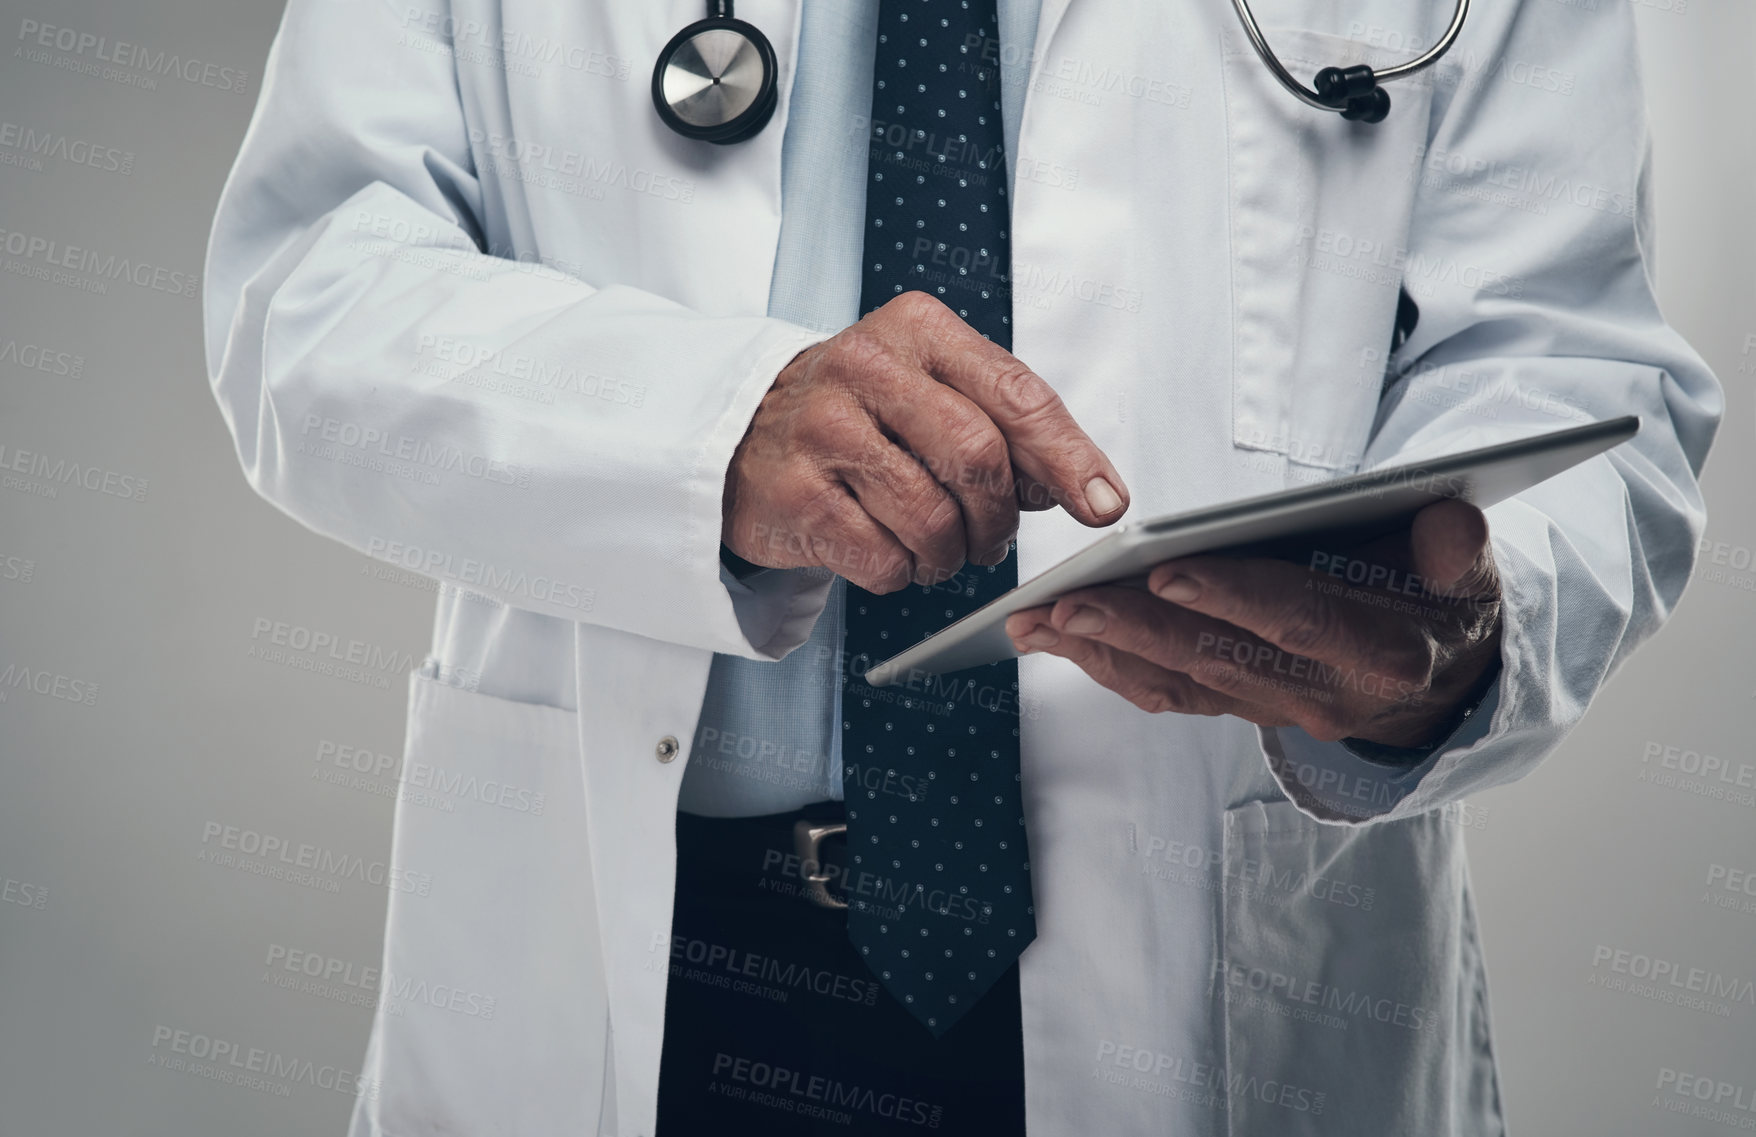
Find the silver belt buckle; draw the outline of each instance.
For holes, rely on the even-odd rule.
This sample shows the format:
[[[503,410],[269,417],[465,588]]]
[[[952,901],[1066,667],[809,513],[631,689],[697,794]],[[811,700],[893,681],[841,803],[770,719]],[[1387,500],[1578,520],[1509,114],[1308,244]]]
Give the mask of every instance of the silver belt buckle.
[[[848,909],[848,903],[833,896],[826,887],[833,877],[822,871],[821,847],[823,839],[830,836],[845,835],[847,828],[845,823],[816,824],[802,819],[794,822],[795,851],[803,868],[811,866],[812,870],[804,874],[806,898],[823,908]]]

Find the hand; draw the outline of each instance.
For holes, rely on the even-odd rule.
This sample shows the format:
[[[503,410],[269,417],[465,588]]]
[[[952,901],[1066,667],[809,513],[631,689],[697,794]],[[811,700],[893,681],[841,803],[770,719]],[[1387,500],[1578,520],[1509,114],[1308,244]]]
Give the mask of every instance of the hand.
[[[979,335],[951,310],[923,292],[901,294],[841,333],[795,356],[767,392],[731,462],[724,495],[722,541],[735,555],[763,567],[826,567],[875,594],[948,579],[970,561],[987,566],[1004,561],[1022,509],[1045,509],[1058,504],[1087,526],[1107,525],[1127,510],[1128,491],[1105,455],[1077,425],[1053,389],[1011,354]]]
[[[1323,742],[1355,737],[1392,746],[1413,747],[1433,742],[1479,688],[1500,656],[1501,590],[1483,513],[1467,503],[1447,499],[1420,510],[1409,529],[1359,548],[1311,554],[1308,565],[1273,559],[1200,556],[1165,562],[1151,570],[1147,591],[1119,585],[1082,589],[1046,606],[1014,613],[1005,625],[1019,652],[1041,651],[1071,659],[1100,683],[1147,711],[1238,716],[1265,727],[1296,725]]]

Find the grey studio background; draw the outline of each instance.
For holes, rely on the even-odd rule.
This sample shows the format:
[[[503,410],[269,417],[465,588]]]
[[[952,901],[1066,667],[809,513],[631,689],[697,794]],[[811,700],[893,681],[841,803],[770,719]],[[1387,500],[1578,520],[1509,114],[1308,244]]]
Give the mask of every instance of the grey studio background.
[[[53,488],[10,475],[0,490],[0,1137],[341,1134],[375,998],[392,804],[408,670],[425,650],[435,585],[310,535],[249,492],[207,387],[201,350],[200,275],[214,202],[252,110],[281,5],[277,0],[3,0],[0,5],[0,435],[6,465],[21,450],[82,464],[82,482]],[[1756,473],[1751,376],[1756,373],[1756,157],[1748,76],[1756,50],[1756,8],[1747,0],[1637,0],[1656,153],[1659,288],[1665,311],[1725,381],[1729,412],[1705,479],[1712,514],[1698,574],[1671,626],[1615,679],[1575,736],[1528,780],[1477,798],[1462,815],[1478,891],[1509,1118],[1519,1134],[1680,1135],[1756,1129],[1756,1051],[1756,667]],[[303,1074],[245,1087],[160,1063],[177,1031],[279,1055]],[[332,872],[279,880],[213,859],[231,830],[323,849]],[[45,276],[31,241],[55,241],[135,264],[123,280],[75,271]],[[1696,1110],[1666,1071],[1736,1088],[1714,1114]],[[71,49],[39,47],[39,26],[71,30]],[[1566,0],[1584,19],[1625,0]],[[184,61],[174,74],[150,68],[161,52]],[[79,37],[104,37],[108,60]],[[427,808],[487,807],[435,799]]]

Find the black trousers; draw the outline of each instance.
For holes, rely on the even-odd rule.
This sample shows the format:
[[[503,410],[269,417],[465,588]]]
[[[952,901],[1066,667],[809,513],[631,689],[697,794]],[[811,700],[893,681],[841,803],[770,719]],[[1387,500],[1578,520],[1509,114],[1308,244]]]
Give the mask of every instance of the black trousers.
[[[811,1135],[896,1135],[927,1132],[988,1137],[1022,1137],[1024,1130],[1022,1037],[1016,965],[939,1040],[886,992],[847,938],[845,911],[823,907],[809,898],[805,874],[818,868],[800,863],[794,844],[795,821],[841,822],[841,803],[825,802],[790,814],[718,820],[678,813],[678,869],[658,1106],[658,1137],[703,1137],[710,1134]],[[822,859],[830,870],[843,864],[843,841],[833,837],[823,843]],[[845,900],[858,881],[832,890]]]

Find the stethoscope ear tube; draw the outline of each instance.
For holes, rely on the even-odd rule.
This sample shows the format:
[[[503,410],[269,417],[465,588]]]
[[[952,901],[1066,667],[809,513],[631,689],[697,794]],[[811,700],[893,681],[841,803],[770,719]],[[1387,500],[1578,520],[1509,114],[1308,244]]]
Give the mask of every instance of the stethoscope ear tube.
[[[1339,111],[1345,120],[1378,123],[1387,116],[1390,106],[1390,98],[1369,66],[1357,65],[1348,68],[1328,67],[1318,72],[1314,79],[1314,89],[1319,99],[1325,106]]]
[[[1470,0],[1457,0],[1449,26],[1432,48],[1415,59],[1376,71],[1364,65],[1323,68],[1314,79],[1314,88],[1308,88],[1289,73],[1273,51],[1257,23],[1247,0],[1232,0],[1232,4],[1257,55],[1280,85],[1307,105],[1320,109],[1338,111],[1345,120],[1378,123],[1387,116],[1391,101],[1381,84],[1414,74],[1432,65],[1449,50],[1460,32],[1467,16]]]

